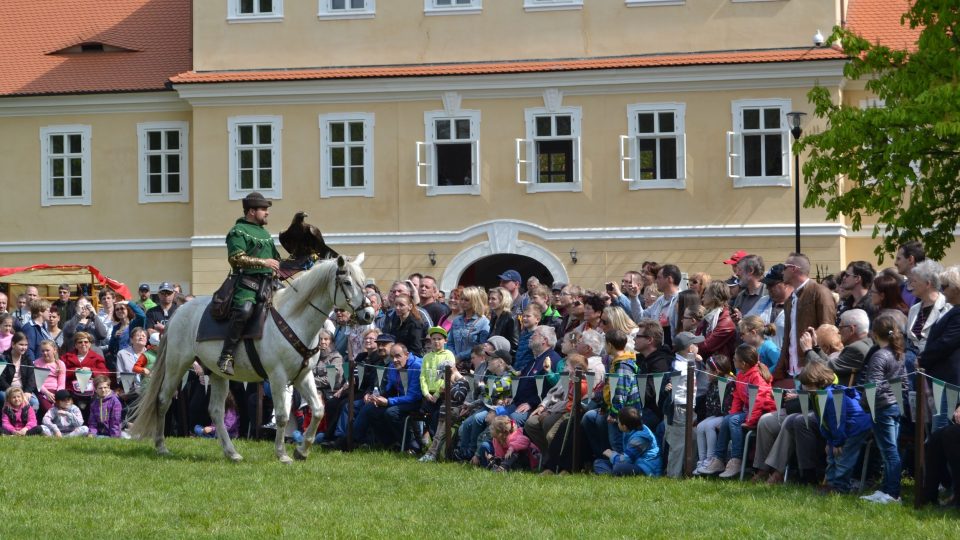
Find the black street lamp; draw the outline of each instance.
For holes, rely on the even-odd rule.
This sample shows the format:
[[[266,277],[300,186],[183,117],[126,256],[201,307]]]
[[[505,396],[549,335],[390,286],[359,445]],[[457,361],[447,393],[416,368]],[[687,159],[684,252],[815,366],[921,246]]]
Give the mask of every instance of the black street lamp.
[[[794,169],[795,173],[794,177],[796,182],[795,191],[795,253],[801,253],[800,226],[800,190],[801,186],[800,171],[800,159],[799,152],[796,152],[794,162],[795,167]],[[787,113],[791,129],[791,133],[795,142],[802,134],[801,122],[806,113],[794,111]]]

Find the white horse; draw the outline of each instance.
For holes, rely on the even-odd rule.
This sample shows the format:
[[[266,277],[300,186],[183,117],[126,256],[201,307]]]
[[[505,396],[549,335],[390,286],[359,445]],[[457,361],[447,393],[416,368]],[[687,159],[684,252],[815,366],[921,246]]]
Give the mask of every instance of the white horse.
[[[287,387],[292,381],[309,405],[313,415],[302,445],[293,453],[297,459],[306,459],[324,413],[322,403],[317,391],[312,371],[316,364],[320,329],[335,307],[354,312],[362,323],[373,321],[374,314],[364,294],[364,276],[360,266],[364,258],[362,252],[355,261],[348,261],[341,257],[324,261],[295,277],[287,287],[276,292],[273,299],[273,306],[303,344],[313,352],[306,367],[304,358],[284,336],[271,316],[266,317],[262,338],[254,343],[271,386],[277,426],[275,445],[277,458],[285,464],[292,461],[286,452],[283,439],[292,397]],[[131,435],[136,439],[153,437],[158,454],[169,455],[164,440],[164,421],[174,393],[179,389],[182,377],[196,359],[210,371],[210,397],[209,412],[225,455],[233,461],[240,461],[243,457],[235,450],[224,424],[225,402],[228,390],[228,380],[216,366],[223,342],[217,340],[196,342],[200,318],[211,299],[203,296],[184,304],[175,312],[159,345],[157,358],[147,391],[133,406]],[[235,356],[235,374],[228,379],[257,383],[261,381],[241,345]]]

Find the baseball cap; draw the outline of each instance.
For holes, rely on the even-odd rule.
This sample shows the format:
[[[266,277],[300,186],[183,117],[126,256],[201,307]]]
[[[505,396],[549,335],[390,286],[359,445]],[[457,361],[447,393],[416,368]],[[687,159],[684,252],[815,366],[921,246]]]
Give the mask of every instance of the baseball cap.
[[[448,335],[447,331],[443,328],[439,326],[430,327],[427,333],[428,336],[432,336],[434,334],[441,334],[445,339]]]
[[[512,365],[512,358],[509,351],[499,350],[499,349],[488,355],[491,360],[499,358],[504,360],[507,365]]]
[[[162,292],[174,292],[174,288],[170,282],[162,282],[159,287],[158,290]]]
[[[551,291],[555,292],[562,291],[562,289],[568,284],[561,282],[554,282],[551,286]]]
[[[501,281],[510,281],[521,282],[522,278],[519,272],[513,269],[509,269],[498,276]]]
[[[723,264],[732,265],[736,264],[740,260],[747,255],[747,252],[743,250],[738,250],[731,255],[729,259],[723,261]]]
[[[679,332],[673,339],[675,349],[680,350],[687,349],[690,345],[704,342],[704,337],[695,335],[690,332]]]
[[[148,291],[151,289],[150,288],[149,284],[145,283],[141,283],[139,286],[138,290],[141,291]]]
[[[502,336],[496,336],[491,336],[487,339],[486,343],[490,344],[495,350],[510,351],[511,345],[508,339]]]
[[[774,285],[783,282],[784,278],[783,273],[785,269],[785,264],[774,264],[768,271],[761,281],[766,285]]]
[[[395,343],[396,339],[393,335],[387,334],[380,334],[375,341],[378,343]]]
[[[731,276],[731,277],[725,280],[724,281],[725,284],[732,287],[733,286],[739,286],[740,284],[739,280],[736,276]]]

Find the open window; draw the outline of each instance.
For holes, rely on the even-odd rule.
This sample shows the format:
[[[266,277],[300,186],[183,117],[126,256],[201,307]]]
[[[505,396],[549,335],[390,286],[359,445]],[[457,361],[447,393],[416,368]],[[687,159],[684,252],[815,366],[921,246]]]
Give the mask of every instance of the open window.
[[[527,192],[562,191],[582,191],[580,146],[581,120],[582,113],[580,107],[551,107],[551,109],[543,108],[525,109],[526,138],[516,140],[516,182],[527,185]]]
[[[424,114],[426,141],[417,143],[417,182],[419,186],[427,188],[427,195],[458,194],[480,194],[479,137],[480,111],[456,110],[458,111],[429,111]]]
[[[732,103],[733,123],[733,131],[727,132],[727,174],[734,182],[734,187],[775,186],[789,187],[791,183],[790,168],[790,137],[786,115],[791,108],[791,101],[784,99],[770,99],[766,100],[737,100]]]
[[[628,135],[620,137],[621,180],[630,183],[630,190],[664,188],[685,189],[685,103],[640,103],[628,106]]]

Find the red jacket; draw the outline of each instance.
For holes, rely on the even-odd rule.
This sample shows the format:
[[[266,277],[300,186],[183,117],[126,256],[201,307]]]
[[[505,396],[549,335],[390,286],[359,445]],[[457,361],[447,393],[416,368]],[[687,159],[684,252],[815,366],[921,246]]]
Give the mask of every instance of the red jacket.
[[[705,335],[707,321],[703,321],[697,331],[698,335],[704,335],[705,341],[698,346],[698,353],[705,359],[715,354],[721,354],[725,355],[732,360],[736,345],[736,327],[731,317],[728,307],[724,306],[721,311],[716,324],[712,331]]]
[[[75,352],[65,353],[61,358],[66,367],[66,388],[73,388],[73,383],[76,379],[76,370],[80,368],[90,369],[93,373],[92,378],[101,375],[110,376],[103,357],[91,349],[87,354],[82,363]]]
[[[766,413],[775,411],[776,407],[770,383],[764,380],[760,373],[758,364],[737,375],[732,404],[729,413],[734,414],[749,410],[749,400],[748,385],[756,385],[759,389],[752,413],[743,423],[743,427],[752,427],[756,426],[761,416]]]

